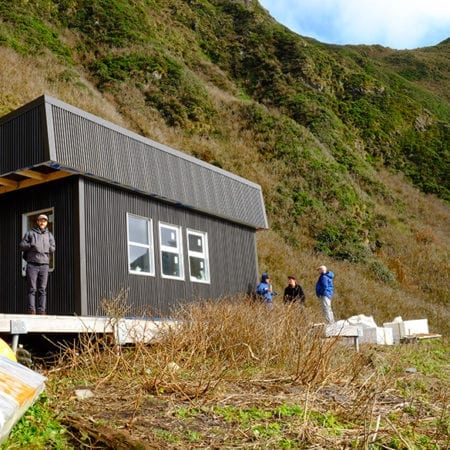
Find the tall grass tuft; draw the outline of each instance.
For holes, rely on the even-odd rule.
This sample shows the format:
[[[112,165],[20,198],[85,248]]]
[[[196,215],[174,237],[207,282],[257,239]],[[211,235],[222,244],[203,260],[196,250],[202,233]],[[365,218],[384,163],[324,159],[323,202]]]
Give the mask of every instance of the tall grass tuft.
[[[203,387],[217,386],[223,381],[235,381],[282,380],[290,383],[317,386],[337,378],[352,380],[365,363],[348,345],[343,345],[335,339],[324,337],[323,326],[314,325],[319,319],[306,312],[304,308],[295,304],[291,305],[278,304],[269,311],[262,303],[250,301],[246,298],[222,298],[218,301],[207,300],[185,305],[172,313],[172,321],[162,328],[157,340],[151,345],[139,344],[132,348],[117,347],[107,340],[92,336],[81,338],[80,343],[81,348],[66,348],[62,355],[61,366],[78,372],[81,378],[100,384],[106,380],[128,377],[131,371],[150,390],[173,390],[189,384],[201,383]],[[126,310],[116,298],[106,309],[116,314]]]

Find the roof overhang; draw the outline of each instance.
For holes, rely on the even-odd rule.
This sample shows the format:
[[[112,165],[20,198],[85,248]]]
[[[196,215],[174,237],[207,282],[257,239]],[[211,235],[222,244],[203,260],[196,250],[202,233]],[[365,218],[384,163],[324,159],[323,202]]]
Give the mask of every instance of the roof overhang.
[[[39,185],[61,179],[76,175],[82,176],[93,180],[123,188],[125,190],[132,191],[167,203],[174,204],[180,207],[210,214],[209,211],[203,211],[190,205],[156,194],[154,194],[139,190],[129,186],[117,183],[113,183],[109,180],[66,167],[62,168],[57,163],[46,163],[29,168],[17,170],[8,174],[0,175],[0,195],[26,188]],[[228,217],[217,214],[215,216],[229,221]],[[241,225],[250,226],[252,225],[242,222]],[[265,229],[263,228],[256,228],[257,231]]]
[[[256,230],[268,228],[268,224],[261,187],[256,183],[125,129],[56,99],[44,95],[0,119],[0,194],[43,184],[74,175],[96,180],[168,202],[179,206],[250,227]]]
[[[11,173],[0,175],[0,195],[3,194],[37,185],[46,183],[73,175],[75,173],[53,167],[51,164],[43,164],[36,166],[27,168],[19,169]]]

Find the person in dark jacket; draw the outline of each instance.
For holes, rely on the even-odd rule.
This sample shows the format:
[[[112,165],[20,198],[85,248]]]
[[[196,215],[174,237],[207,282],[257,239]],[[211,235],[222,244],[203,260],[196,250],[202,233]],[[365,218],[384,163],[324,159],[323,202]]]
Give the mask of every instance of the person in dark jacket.
[[[302,305],[305,303],[306,297],[302,287],[296,283],[296,278],[293,274],[288,277],[288,285],[284,291],[284,295],[283,299],[284,303],[297,303]]]
[[[38,225],[25,234],[19,245],[20,250],[23,252],[23,257],[27,264],[26,271],[28,299],[28,313],[46,315],[47,296],[46,292],[47,286],[49,268],[50,254],[55,253],[55,241],[53,236],[47,228],[48,222],[48,217],[43,214],[38,216],[36,223]]]
[[[335,322],[334,315],[331,307],[331,303],[334,291],[334,286],[333,282],[334,274],[333,272],[328,270],[326,266],[322,265],[317,268],[319,273],[319,277],[316,284],[316,293],[317,297],[321,300],[322,308],[326,321],[330,324]]]

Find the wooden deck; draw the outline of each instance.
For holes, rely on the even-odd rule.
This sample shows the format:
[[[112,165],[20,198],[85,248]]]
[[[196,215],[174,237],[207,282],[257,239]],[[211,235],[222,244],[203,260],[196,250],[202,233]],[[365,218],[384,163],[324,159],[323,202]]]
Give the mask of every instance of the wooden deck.
[[[116,319],[104,317],[70,316],[48,315],[42,316],[38,315],[16,314],[0,314],[0,334],[9,334],[13,336],[13,350],[16,351],[20,335],[24,335],[33,333],[44,334],[79,334],[86,333],[107,334],[112,336],[119,345],[134,343],[148,343],[157,339],[161,332],[175,325],[175,322],[168,320],[158,320],[130,318]]]

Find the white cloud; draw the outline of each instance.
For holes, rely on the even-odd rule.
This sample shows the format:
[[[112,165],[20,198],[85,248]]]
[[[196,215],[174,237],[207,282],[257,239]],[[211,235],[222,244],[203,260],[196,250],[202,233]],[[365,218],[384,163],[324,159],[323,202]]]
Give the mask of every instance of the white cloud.
[[[450,36],[450,0],[292,0],[260,0],[260,4],[267,9],[274,18],[299,34],[315,38],[322,42],[342,44],[378,44],[399,49],[435,45]]]

